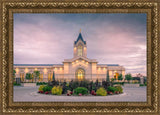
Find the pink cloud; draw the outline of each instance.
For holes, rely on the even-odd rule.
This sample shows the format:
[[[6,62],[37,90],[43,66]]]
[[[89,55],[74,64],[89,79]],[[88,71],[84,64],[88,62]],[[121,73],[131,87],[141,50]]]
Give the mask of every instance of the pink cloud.
[[[82,34],[83,38],[87,41],[87,45],[88,57],[96,59],[101,63],[109,64],[112,63],[123,65],[126,69],[126,73],[135,73],[137,72],[146,73],[146,35],[144,34],[146,30],[142,32],[137,29],[142,27],[136,27],[132,24],[127,25],[125,21],[123,26],[123,24],[112,23],[108,21],[100,21],[98,25],[95,20],[91,21],[87,21],[85,24],[76,22],[78,20],[71,21],[67,21],[62,19],[58,19],[50,17],[45,17],[47,18],[42,17],[37,19],[31,17],[29,22],[16,22],[14,26],[14,63],[62,63],[63,59],[69,58],[73,58],[73,43],[77,38],[79,29],[82,28]],[[36,23],[30,23],[35,22]]]

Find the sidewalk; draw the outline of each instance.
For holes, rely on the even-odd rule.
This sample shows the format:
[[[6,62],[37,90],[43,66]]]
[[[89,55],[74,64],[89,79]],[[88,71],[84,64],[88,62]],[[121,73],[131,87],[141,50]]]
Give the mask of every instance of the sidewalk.
[[[38,87],[14,87],[14,95],[13,95],[15,103],[16,102],[20,101],[23,102],[145,102],[147,100],[146,97],[146,86],[142,87],[136,88],[128,88],[124,87],[124,93],[122,94],[117,95],[99,96],[65,96],[49,95],[41,94],[37,93],[38,89]]]

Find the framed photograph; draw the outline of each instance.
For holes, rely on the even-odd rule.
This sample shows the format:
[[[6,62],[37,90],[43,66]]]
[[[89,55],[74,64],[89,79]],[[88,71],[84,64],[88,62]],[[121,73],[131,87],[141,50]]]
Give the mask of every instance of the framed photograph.
[[[82,0],[78,1],[38,1],[13,1],[9,0],[7,1],[1,1],[1,47],[1,51],[0,55],[1,61],[1,90],[1,106],[2,114],[77,114],[83,113],[86,114],[96,114],[100,113],[105,114],[141,114],[145,113],[152,114],[159,114],[159,96],[158,92],[159,74],[159,50],[158,23],[159,5],[158,1],[149,2],[137,1],[118,2],[108,1],[86,1]]]

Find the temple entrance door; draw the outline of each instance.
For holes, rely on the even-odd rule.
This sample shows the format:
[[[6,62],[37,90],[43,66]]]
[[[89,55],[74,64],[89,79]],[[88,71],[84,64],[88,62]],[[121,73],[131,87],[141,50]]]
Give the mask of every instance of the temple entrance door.
[[[78,69],[76,72],[76,80],[80,81],[84,80],[85,76],[85,73],[83,69]]]

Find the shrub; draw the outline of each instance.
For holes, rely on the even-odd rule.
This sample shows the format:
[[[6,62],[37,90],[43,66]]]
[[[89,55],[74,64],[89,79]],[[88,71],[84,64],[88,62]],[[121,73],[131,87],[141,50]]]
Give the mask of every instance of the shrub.
[[[144,84],[140,84],[140,86],[144,86]]]
[[[137,80],[132,80],[133,85],[134,84],[138,84],[140,82]]]
[[[43,88],[46,86],[44,85],[40,85],[39,90],[39,91],[43,91]]]
[[[93,91],[92,89],[91,94],[94,95],[95,93],[94,89]]]
[[[114,87],[109,86],[107,89],[107,91],[113,92],[113,93],[118,90]]]
[[[66,83],[66,86],[69,87],[69,83]]]
[[[47,85],[48,86],[43,87],[43,91],[46,92],[47,91],[51,91],[52,87]]]
[[[26,78],[28,80],[32,79],[32,77],[31,73],[26,73],[25,79]]]
[[[46,90],[45,94],[49,94],[48,90],[47,92]]]
[[[71,87],[71,91],[72,91],[78,87],[79,87],[79,82],[77,81],[73,81],[73,79],[69,84],[70,89]]]
[[[98,79],[97,79],[94,84],[95,84],[95,91],[97,91],[97,89],[101,87],[99,82]]]
[[[96,91],[94,90],[96,90],[96,86],[94,82],[92,85],[92,90]]]
[[[135,83],[139,83],[139,81],[137,80],[135,80]]]
[[[38,93],[45,93],[42,91],[38,91]]]
[[[15,86],[21,86],[21,84],[17,84],[15,81],[13,84]]]
[[[113,78],[111,78],[111,82],[112,82],[116,79]]]
[[[88,89],[89,87],[89,81],[85,80],[84,80],[80,82],[80,87],[84,87]]]
[[[113,85],[120,84],[120,85],[124,85],[124,82],[113,82]]]
[[[71,90],[72,89],[68,86],[62,86],[62,91],[63,89],[62,93],[65,94],[67,93],[67,90]]]
[[[55,86],[53,87],[51,92],[53,93],[51,94],[57,95],[61,95],[62,93],[62,87],[59,86]]]
[[[128,84],[131,79],[132,81],[132,75],[130,74],[126,74],[125,76],[125,80],[129,81],[128,82]]]
[[[121,73],[118,77],[118,80],[123,80],[123,77]]]
[[[123,88],[120,86],[115,86],[115,87],[117,90],[118,91],[121,93],[123,92]]]
[[[107,90],[108,87],[113,85],[112,84],[112,83],[108,81],[102,81],[102,87],[103,87]]]
[[[147,86],[147,82],[143,83],[146,85],[144,86]]]
[[[48,86],[54,87],[55,86],[59,85],[59,82],[55,80],[54,80],[50,82],[48,82]]]
[[[101,86],[98,90],[97,88],[96,94],[100,96],[106,96],[107,94],[106,90],[102,87]]]
[[[71,90],[70,86],[69,88],[69,83],[63,82],[61,86],[62,86],[62,94],[66,94],[67,92],[67,90]]]
[[[36,85],[47,85],[47,83],[43,82],[37,82]]]
[[[74,90],[74,94],[79,95],[81,92],[82,95],[87,94],[88,94],[88,89],[84,87],[79,87],[75,89]]]

